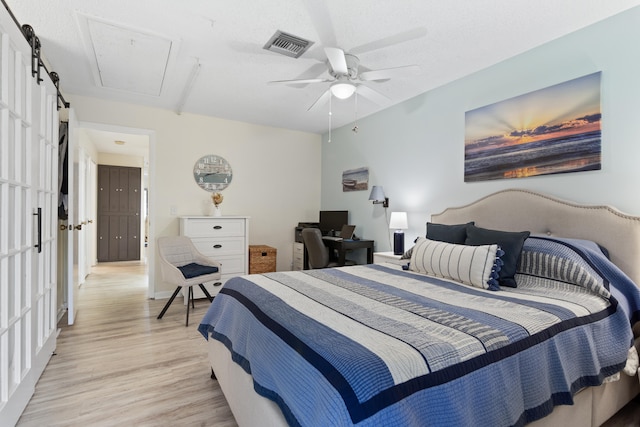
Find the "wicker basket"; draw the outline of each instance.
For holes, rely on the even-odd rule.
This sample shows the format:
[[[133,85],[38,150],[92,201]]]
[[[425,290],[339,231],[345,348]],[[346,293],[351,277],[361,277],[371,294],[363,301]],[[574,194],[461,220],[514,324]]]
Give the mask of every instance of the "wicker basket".
[[[271,272],[276,272],[276,265],[277,249],[266,245],[249,245],[249,274],[257,274]]]

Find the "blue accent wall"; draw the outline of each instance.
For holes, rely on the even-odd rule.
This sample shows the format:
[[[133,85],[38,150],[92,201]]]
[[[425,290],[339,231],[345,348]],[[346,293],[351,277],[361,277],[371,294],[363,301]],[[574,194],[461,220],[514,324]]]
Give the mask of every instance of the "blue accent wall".
[[[487,194],[507,188],[524,188],[587,204],[608,204],[630,214],[640,215],[640,6],[538,47],[375,114],[358,120],[359,133],[352,132],[353,123],[332,131],[332,142],[327,144],[328,134],[323,135],[322,158],[321,209],[349,209],[351,223],[357,225],[356,235],[376,240],[376,251],[392,251],[388,221],[383,208],[368,201],[369,191],[343,192],[341,182],[342,171],[361,167],[369,167],[369,186],[381,185],[390,201],[387,216],[393,211],[407,211],[410,229],[405,231],[406,241],[405,247],[410,248],[413,238],[424,234],[425,226],[431,215],[449,206],[463,205]],[[602,118],[602,170],[596,171],[471,183],[464,183],[464,158],[465,112],[480,107],[599,71],[602,72],[601,104]]]

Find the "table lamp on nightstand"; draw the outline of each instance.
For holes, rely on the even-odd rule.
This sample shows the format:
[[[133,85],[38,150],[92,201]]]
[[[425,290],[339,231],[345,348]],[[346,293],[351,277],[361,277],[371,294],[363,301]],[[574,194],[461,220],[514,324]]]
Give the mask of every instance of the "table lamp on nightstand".
[[[408,224],[406,212],[392,212],[391,215],[389,227],[391,229],[395,229],[394,236],[394,241],[393,250],[395,255],[399,255],[403,254],[404,250],[404,234],[403,230],[408,228]]]

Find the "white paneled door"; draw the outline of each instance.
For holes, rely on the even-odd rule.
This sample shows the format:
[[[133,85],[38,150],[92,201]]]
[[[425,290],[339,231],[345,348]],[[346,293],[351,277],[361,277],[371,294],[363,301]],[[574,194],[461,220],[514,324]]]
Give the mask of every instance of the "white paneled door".
[[[79,176],[79,166],[78,161],[80,157],[78,151],[77,120],[74,112],[71,108],[69,112],[68,135],[68,148],[67,152],[69,169],[67,178],[68,186],[68,198],[67,211],[68,217],[66,255],[65,278],[66,284],[65,288],[66,292],[65,299],[67,307],[67,319],[69,326],[74,324],[78,309],[77,298],[80,284],[84,282],[84,274],[81,281],[79,274],[79,257],[85,257],[84,253],[80,253],[79,238],[83,243],[86,231],[83,231],[83,225],[80,215],[80,204],[84,202],[79,199],[81,192],[79,187],[80,183],[84,184],[84,167],[82,177]]]
[[[56,331],[57,268],[56,255],[58,180],[58,119],[56,89],[44,71],[40,84],[32,77],[31,50],[19,29],[4,8],[0,9],[0,258],[0,425],[14,425],[34,392],[36,383],[55,349]]]

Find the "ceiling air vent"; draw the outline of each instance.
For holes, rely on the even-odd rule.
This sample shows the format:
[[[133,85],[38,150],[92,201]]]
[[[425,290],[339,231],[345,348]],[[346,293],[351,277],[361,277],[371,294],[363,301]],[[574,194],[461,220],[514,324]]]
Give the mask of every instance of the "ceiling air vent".
[[[263,47],[263,48],[289,57],[298,58],[313,44],[313,42],[278,30]]]

